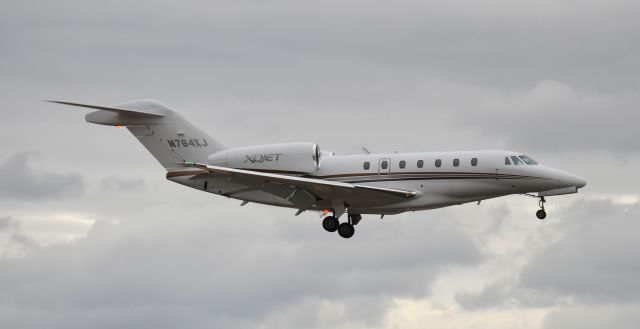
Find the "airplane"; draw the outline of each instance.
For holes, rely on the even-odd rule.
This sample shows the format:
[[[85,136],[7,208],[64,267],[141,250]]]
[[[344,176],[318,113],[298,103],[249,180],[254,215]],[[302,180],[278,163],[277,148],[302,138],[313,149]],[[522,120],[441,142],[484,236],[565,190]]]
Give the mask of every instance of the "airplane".
[[[535,215],[541,220],[546,217],[545,197],[575,193],[587,183],[579,176],[543,165],[520,152],[496,150],[374,154],[363,148],[364,154],[339,155],[322,149],[315,143],[297,142],[227,148],[190,123],[175,111],[158,101],[144,99],[128,101],[111,106],[101,106],[61,101],[49,102],[97,110],[85,115],[86,122],[109,126],[126,127],[166,170],[166,179],[202,191],[241,200],[243,206],[248,202],[297,209],[296,216],[305,211],[317,211],[322,213],[322,227],[329,232],[336,232],[343,238],[351,238],[363,215],[372,214],[382,216],[445,207],[515,194],[522,194],[539,198],[539,208]],[[348,220],[339,222],[344,213]]]

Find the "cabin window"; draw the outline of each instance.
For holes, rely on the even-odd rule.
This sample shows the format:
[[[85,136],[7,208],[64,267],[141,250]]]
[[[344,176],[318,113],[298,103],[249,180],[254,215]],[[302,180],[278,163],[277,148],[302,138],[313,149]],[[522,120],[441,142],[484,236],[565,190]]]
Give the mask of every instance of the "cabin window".
[[[453,161],[453,165],[454,167],[458,167],[460,163],[460,160],[458,159],[454,159]]]
[[[524,165],[524,162],[521,160],[516,156],[511,156],[512,161],[514,165]]]
[[[436,161],[435,159],[435,167],[439,167],[437,168],[441,167],[442,163],[441,159],[437,159]]]
[[[399,168],[404,169],[406,166],[406,162],[405,160],[401,160],[399,163]]]
[[[363,168],[365,170],[369,170],[370,168],[370,162],[366,161],[365,163],[364,161]]]
[[[417,163],[417,167],[419,168],[423,168],[424,164],[424,161],[422,160],[418,160]]]
[[[478,162],[478,159],[476,158],[472,158],[471,161],[471,165],[473,166],[477,166]]]
[[[530,165],[537,165],[538,163],[538,162],[529,157],[525,155],[519,155],[519,158],[527,164]]]
[[[381,169],[386,169],[388,168],[388,164],[387,160],[383,160],[385,161],[382,161],[381,166],[380,164]]]

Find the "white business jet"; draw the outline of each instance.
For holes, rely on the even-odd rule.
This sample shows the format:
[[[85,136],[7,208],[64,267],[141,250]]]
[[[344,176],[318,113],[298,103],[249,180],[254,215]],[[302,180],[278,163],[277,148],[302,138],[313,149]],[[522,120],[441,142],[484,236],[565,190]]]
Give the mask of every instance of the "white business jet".
[[[100,106],[58,101],[51,102],[98,110],[85,115],[86,122],[104,125],[125,127],[136,137],[167,171],[166,179],[199,190],[241,200],[243,205],[250,202],[297,209],[296,216],[306,210],[323,212],[322,226],[329,232],[337,231],[342,238],[351,238],[363,214],[391,215],[404,212],[439,208],[514,194],[525,194],[539,198],[540,210],[535,214],[540,220],[546,217],[544,206],[546,196],[575,193],[586,184],[584,179],[575,175],[542,165],[522,153],[502,150],[338,155],[321,149],[314,143],[287,143],[228,148],[191,124],[167,106],[154,100],[134,100],[111,106]],[[347,220],[340,223],[339,218],[347,213]]]

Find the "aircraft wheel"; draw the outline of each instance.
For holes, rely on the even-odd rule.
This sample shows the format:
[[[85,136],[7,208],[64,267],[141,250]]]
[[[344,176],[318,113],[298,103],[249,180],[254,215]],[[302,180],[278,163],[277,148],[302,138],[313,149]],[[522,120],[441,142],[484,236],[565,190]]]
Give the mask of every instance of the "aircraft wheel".
[[[332,216],[328,216],[323,219],[322,224],[323,228],[327,231],[330,232],[334,232],[338,230],[339,224],[339,220]]]
[[[345,222],[346,223],[341,223],[338,228],[338,232],[340,236],[347,239],[353,236],[355,231],[353,225],[350,224]]]
[[[541,220],[545,219],[546,217],[546,211],[542,209],[541,209],[536,212],[536,217]]]

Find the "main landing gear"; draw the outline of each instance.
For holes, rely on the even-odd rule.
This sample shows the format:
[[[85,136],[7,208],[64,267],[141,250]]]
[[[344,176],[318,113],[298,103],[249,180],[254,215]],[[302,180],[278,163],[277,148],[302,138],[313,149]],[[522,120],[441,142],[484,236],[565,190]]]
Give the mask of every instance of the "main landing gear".
[[[354,226],[358,224],[362,217],[360,214],[348,214],[348,222],[339,223],[339,220],[335,216],[331,215],[325,217],[322,222],[322,225],[325,230],[329,232],[333,232],[337,231],[340,236],[347,239],[352,237],[355,232]]]
[[[330,232],[335,232],[337,229],[338,231],[339,223],[338,219],[333,216],[328,216],[323,219],[322,224],[323,228],[327,231]]]
[[[536,212],[536,217],[541,220],[545,219],[546,217],[546,212],[544,206],[545,202],[546,202],[545,198],[541,196],[539,201],[539,205],[541,209]]]

